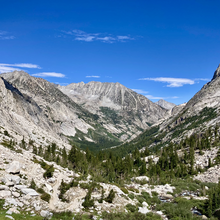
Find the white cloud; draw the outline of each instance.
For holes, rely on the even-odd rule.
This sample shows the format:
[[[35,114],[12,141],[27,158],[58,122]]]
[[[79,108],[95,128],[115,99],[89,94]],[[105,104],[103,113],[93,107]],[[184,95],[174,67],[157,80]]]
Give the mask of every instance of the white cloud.
[[[86,36],[84,37],[76,37],[75,40],[84,41],[89,42],[94,41],[92,40],[96,37],[92,36]]]
[[[15,37],[11,35],[7,34],[9,33],[5,31],[0,31],[0,40],[8,40],[16,38]]]
[[[150,95],[145,95],[145,97],[147,97],[149,99],[164,99],[164,97],[157,97]]]
[[[134,40],[134,38],[132,38],[129,36],[117,36],[118,40],[118,41],[125,42],[127,41],[125,40]]]
[[[192,85],[196,82],[195,81],[190,79],[182,78],[177,78],[163,77],[160,77],[156,78],[142,78],[138,80],[149,80],[159,82],[168,83],[167,87],[182,87],[182,86],[187,84]]]
[[[141,94],[145,94],[149,92],[147,91],[146,91],[139,89],[131,89],[134,91]]]
[[[35,64],[26,63],[14,64],[10,64],[0,63],[0,73],[11,72],[16,70],[20,71],[22,69],[16,67],[29,68],[36,68],[40,69],[40,66],[39,66]]]
[[[132,40],[135,39],[128,36],[112,36],[111,34],[97,33],[87,33],[81,30],[74,29],[76,30],[68,31],[61,31],[64,33],[63,37],[70,35],[74,37],[74,40],[83,41],[88,42],[99,41],[107,43],[112,43],[117,41],[122,42],[124,42],[128,40]],[[61,37],[61,35],[57,36],[60,37]]]
[[[61,73],[51,72],[42,72],[40,73],[32,74],[32,76],[47,77],[53,77],[64,78],[65,76],[65,75]]]
[[[90,76],[86,76],[86,78],[100,78],[100,76],[96,76],[92,75]]]
[[[118,36],[116,37],[120,40],[132,39],[128,36]]]
[[[41,69],[41,67],[39,65],[27,63],[22,63],[20,64],[14,64],[10,66],[14,66],[17,67],[30,68],[34,68]]]
[[[36,68],[41,69],[41,67],[39,65],[27,63],[13,64],[5,64],[1,63],[3,64],[0,63],[0,65],[5,66],[17,67],[30,68]]]
[[[108,42],[111,43],[116,40],[116,39],[112,37],[106,37],[108,36],[104,37],[97,37],[97,40],[100,40],[104,42]]]
[[[0,65],[0,73],[12,72],[16,70],[20,70],[21,69],[10,67]]]

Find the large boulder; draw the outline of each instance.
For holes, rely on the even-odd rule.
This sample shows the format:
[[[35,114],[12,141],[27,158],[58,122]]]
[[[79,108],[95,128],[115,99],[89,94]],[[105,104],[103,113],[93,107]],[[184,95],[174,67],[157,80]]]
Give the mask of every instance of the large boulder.
[[[41,216],[48,219],[52,218],[53,215],[54,214],[48,211],[42,210],[40,213]]]
[[[34,189],[28,188],[23,188],[22,187],[21,192],[27,195],[34,196],[39,196],[39,195]]]
[[[9,173],[14,174],[19,174],[20,172],[20,165],[19,161],[13,161],[9,166],[7,170],[5,170]]]
[[[11,196],[11,191],[6,190],[2,190],[1,192],[0,190],[0,199],[3,199]]]

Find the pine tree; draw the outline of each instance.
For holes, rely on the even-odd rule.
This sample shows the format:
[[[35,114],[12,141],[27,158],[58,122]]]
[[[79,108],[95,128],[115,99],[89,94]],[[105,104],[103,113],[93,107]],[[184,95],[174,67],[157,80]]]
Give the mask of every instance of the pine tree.
[[[146,171],[146,166],[145,162],[144,162],[141,167],[139,172],[140,176],[145,175],[147,170]]]

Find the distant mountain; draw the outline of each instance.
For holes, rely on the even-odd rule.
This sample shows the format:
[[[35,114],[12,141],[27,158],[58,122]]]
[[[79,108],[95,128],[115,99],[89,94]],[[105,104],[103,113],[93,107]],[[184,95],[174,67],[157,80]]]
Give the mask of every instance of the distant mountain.
[[[160,101],[155,102],[155,103],[164,108],[168,110],[172,109],[174,106],[177,106],[173,103],[171,103],[166,101],[162,99],[158,100]]]
[[[132,139],[153,124],[159,120],[164,119],[166,110],[153,103],[145,97],[138,94],[118,83],[114,84],[108,83],[100,83],[92,82],[88,84],[81,83],[79,84],[71,84],[66,87],[61,87],[40,78],[33,77],[22,71],[15,71],[13,72],[1,74],[2,83],[1,92],[3,102],[1,104],[0,126],[5,127],[31,139],[38,139],[39,136],[42,139],[58,140],[61,142],[69,140],[84,149],[88,147],[93,150],[97,150],[114,146],[120,144],[125,140]]]
[[[160,120],[164,119],[167,111],[159,106],[152,102],[144,96],[139,94],[128,88],[119,83],[107,83],[95,82],[93,81],[86,84],[82,82],[80,83],[73,83],[69,85],[65,86],[57,86],[62,92],[70,97],[73,101],[82,106],[92,113],[98,115],[100,123],[110,132],[115,134],[122,141],[134,138],[140,133],[152,125]]]

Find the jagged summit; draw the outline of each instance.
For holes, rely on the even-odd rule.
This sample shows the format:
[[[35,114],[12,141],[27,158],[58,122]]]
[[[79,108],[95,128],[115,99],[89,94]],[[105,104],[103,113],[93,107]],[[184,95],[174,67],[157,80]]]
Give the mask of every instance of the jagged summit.
[[[166,101],[162,99],[158,100],[160,101],[155,102],[155,103],[164,108],[169,110],[173,108],[175,106],[177,106],[173,103],[171,103]]]
[[[220,76],[220,63],[218,67],[214,73],[214,75],[212,79],[213,80],[218,77]]]

